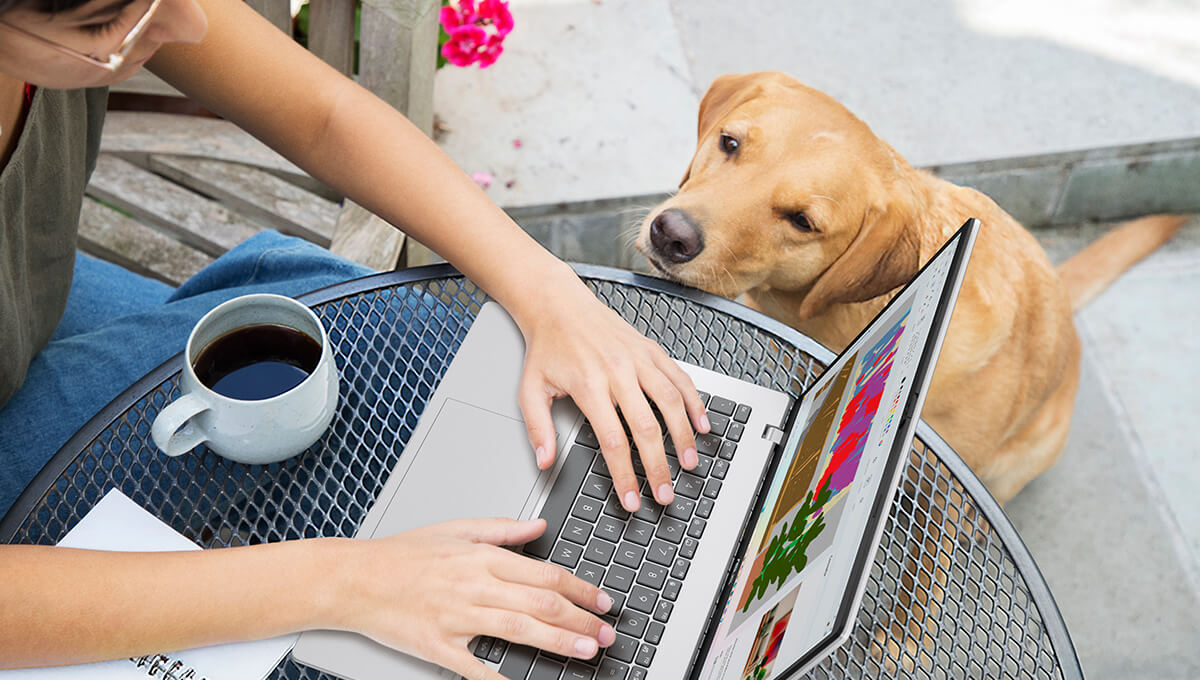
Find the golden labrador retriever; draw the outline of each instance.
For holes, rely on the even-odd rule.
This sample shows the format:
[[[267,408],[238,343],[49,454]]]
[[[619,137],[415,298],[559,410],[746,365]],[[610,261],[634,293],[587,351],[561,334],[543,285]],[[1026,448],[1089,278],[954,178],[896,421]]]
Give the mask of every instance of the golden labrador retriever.
[[[915,169],[836,100],[781,73],[759,73],[718,77],[704,97],[699,111],[698,148],[676,195],[651,211],[642,225],[635,245],[668,278],[731,298],[742,297],[751,306],[798,329],[833,349],[841,351],[968,217],[983,221],[922,416],[954,447],[1002,504],[1056,460],[1066,441],[1079,377],[1080,345],[1071,315],[1120,273],[1170,238],[1186,218],[1162,215],[1134,221],[1110,233],[1055,269],[1033,236],[985,195]]]

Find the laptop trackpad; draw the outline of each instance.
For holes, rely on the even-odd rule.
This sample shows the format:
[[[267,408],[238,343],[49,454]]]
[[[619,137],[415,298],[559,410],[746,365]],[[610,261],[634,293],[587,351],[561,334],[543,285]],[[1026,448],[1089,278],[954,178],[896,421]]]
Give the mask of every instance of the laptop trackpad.
[[[518,517],[533,491],[540,474],[528,442],[527,430],[523,422],[458,400],[446,399],[419,448],[408,447],[404,455],[413,459],[372,536],[380,538],[450,519],[491,517]]]

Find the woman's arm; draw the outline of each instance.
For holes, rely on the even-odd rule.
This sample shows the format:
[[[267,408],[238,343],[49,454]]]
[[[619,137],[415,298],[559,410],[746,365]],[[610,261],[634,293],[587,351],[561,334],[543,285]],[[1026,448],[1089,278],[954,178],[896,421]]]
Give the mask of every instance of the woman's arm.
[[[630,448],[616,411],[617,405],[630,426],[656,497],[663,504],[673,497],[659,428],[645,395],[658,404],[685,468],[692,469],[697,461],[691,424],[707,432],[704,408],[689,378],[658,345],[646,339],[596,299],[568,267],[528,236],[463,173],[438,147],[395,110],[294,43],[239,0],[199,0],[209,19],[209,34],[197,45],[174,44],[163,49],[150,63],[150,68],[203,105],[245,128],[313,175],[430,246],[481,286],[510,312],[526,337],[528,351],[520,398],[533,446],[543,469],[553,462],[555,436],[549,410],[552,399],[571,395],[596,430],[619,496],[629,510],[638,508],[637,485],[630,459]]]
[[[350,630],[450,669],[473,680],[503,680],[473,658],[466,645],[476,634],[500,637],[577,658],[588,658],[615,640],[615,631],[593,614],[606,612],[613,602],[605,593],[554,565],[529,560],[496,546],[522,544],[540,535],[545,525],[541,520],[476,519],[442,523],[380,540],[315,539],[227,549],[163,553],[117,553],[35,546],[0,546],[0,668],[69,664],[144,655],[226,642],[259,639],[310,629]]]

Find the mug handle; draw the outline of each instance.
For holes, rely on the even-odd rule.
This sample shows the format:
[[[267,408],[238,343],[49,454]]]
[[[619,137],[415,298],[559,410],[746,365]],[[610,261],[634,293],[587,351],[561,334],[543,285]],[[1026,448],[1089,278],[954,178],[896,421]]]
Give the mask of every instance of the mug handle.
[[[151,435],[156,445],[168,456],[177,456],[189,451],[208,438],[193,425],[192,432],[184,434],[177,432],[188,420],[209,408],[208,404],[194,394],[185,394],[167,406],[156,416],[151,428]]]

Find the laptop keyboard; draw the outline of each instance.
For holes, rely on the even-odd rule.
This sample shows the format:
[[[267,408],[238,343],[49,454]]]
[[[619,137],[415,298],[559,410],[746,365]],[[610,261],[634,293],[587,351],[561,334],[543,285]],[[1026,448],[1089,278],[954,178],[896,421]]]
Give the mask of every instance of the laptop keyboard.
[[[582,579],[604,589],[615,600],[611,611],[602,617],[616,629],[616,642],[589,660],[572,659],[490,637],[480,637],[474,650],[476,657],[500,664],[500,674],[511,680],[645,680],[647,674],[715,504],[750,415],[750,406],[701,392],[712,428],[709,434],[695,434],[700,463],[691,471],[682,470],[669,436],[663,438],[675,494],[674,502],[662,507],[654,499],[635,449],[633,465],[640,485],[641,505],[637,513],[626,512],[612,492],[613,482],[591,425],[583,425],[539,515],[548,522],[545,534],[524,547],[525,554],[561,565]]]

